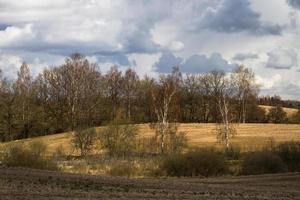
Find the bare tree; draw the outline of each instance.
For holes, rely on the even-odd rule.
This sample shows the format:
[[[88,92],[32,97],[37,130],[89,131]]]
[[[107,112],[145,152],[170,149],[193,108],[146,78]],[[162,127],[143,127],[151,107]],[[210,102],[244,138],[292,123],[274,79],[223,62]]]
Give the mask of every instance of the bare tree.
[[[21,133],[22,133],[21,137],[26,138],[29,136],[30,129],[32,128],[31,120],[32,116],[32,108],[33,104],[32,99],[32,79],[28,65],[25,63],[23,63],[20,68],[18,75],[17,81],[15,83],[15,89],[17,97],[17,101],[19,106],[19,110],[21,119],[20,119],[22,127]]]
[[[134,71],[131,69],[127,69],[124,75],[123,82],[124,94],[126,110],[127,119],[130,121],[131,121],[132,108],[132,104],[137,95],[137,91],[139,80],[139,78],[135,71]]]
[[[95,128],[92,128],[88,129],[79,129],[74,132],[72,141],[75,147],[76,148],[80,150],[80,154],[83,158],[84,157],[91,151],[93,146],[95,142],[96,135],[96,131]]]
[[[5,79],[1,80],[0,94],[0,98],[1,118],[1,124],[2,140],[5,141],[11,140],[15,139],[15,131],[17,127],[17,121],[16,117],[17,113],[16,102],[16,94],[13,88],[12,83]]]
[[[221,118],[221,125],[218,130],[219,138],[223,141],[225,141],[226,148],[229,148],[229,139],[235,134],[235,130],[231,124],[230,124],[232,120],[230,115],[231,104],[232,99],[234,95],[235,90],[234,89],[232,80],[228,77],[225,76],[227,75],[223,72],[217,71],[213,71],[208,75],[211,82],[212,89],[215,95],[216,95],[217,102],[217,107],[218,107]]]
[[[247,68],[242,65],[236,69],[232,75],[232,77],[236,91],[236,95],[239,102],[239,115],[238,122],[241,123],[239,122],[245,123],[246,121],[247,111],[247,107],[248,99],[249,99],[251,95],[256,95],[257,93],[258,87],[255,83],[255,79],[254,74],[251,69]]]
[[[44,71],[42,75],[38,77],[38,98],[44,102],[44,110],[48,113],[49,117],[56,119],[56,126],[63,128],[61,129],[69,128],[73,130],[79,126],[92,126],[97,124],[97,115],[100,115],[98,111],[100,106],[102,94],[102,79],[101,74],[98,70],[98,66],[95,64],[91,64],[82,56],[78,54],[75,54],[66,60],[66,63],[59,67]]]
[[[122,74],[115,65],[110,70],[106,75],[105,77],[107,89],[107,96],[109,100],[112,107],[112,119],[116,119],[117,115],[117,111],[119,107],[121,98],[122,84]]]
[[[170,117],[170,109],[174,104],[175,96],[179,89],[179,85],[181,81],[181,75],[178,69],[179,68],[174,68],[172,74],[166,76],[162,75],[160,78],[159,82],[156,86],[156,87],[152,92],[152,97],[154,105],[154,110],[157,117],[158,126],[156,131],[160,140],[160,147],[161,153],[164,153],[165,147],[165,139],[167,135],[170,128],[170,123],[169,125]]]

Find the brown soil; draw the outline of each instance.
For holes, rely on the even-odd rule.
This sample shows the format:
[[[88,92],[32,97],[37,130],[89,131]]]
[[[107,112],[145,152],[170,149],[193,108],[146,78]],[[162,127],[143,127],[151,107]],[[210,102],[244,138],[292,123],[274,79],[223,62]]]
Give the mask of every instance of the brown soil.
[[[0,167],[0,200],[13,199],[20,199],[24,200],[39,199],[86,199],[84,200],[93,199],[201,199],[205,200],[216,199],[262,199],[266,200],[289,199],[300,199],[300,173],[295,173],[270,175],[235,177],[215,178],[204,179],[198,178],[175,178],[143,179],[132,179],[112,177],[98,176],[80,175],[19,168],[6,168]]]

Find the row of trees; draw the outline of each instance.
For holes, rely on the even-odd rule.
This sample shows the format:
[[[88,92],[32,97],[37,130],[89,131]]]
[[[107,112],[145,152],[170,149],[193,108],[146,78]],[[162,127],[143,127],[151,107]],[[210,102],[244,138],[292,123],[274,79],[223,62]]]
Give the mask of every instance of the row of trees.
[[[115,119],[132,123],[158,122],[156,128],[163,142],[170,122],[217,122],[225,125],[225,130],[229,129],[229,122],[243,123],[248,122],[261,122],[265,120],[265,111],[257,106],[258,87],[254,82],[254,74],[251,69],[240,66],[231,75],[220,71],[215,71],[205,74],[182,75],[176,66],[171,74],[162,74],[157,80],[146,76],[142,78],[138,76],[134,70],[128,68],[124,73],[114,66],[105,74],[101,73],[98,65],[91,63],[84,57],[79,54],[74,54],[66,59],[65,63],[59,66],[46,69],[36,77],[32,77],[28,66],[24,63],[21,67],[16,80],[10,80],[1,76],[0,99],[0,137],[2,141],[60,132],[77,128],[99,126]]]

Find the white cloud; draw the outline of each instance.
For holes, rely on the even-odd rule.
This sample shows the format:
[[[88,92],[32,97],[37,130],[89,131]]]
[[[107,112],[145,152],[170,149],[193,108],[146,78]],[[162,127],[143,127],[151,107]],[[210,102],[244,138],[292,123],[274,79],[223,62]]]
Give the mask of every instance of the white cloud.
[[[0,68],[2,72],[2,73],[5,77],[12,78],[16,78],[17,72],[23,61],[22,60],[22,59],[18,56],[13,55],[5,54],[0,53]]]
[[[267,64],[266,66],[270,68],[279,69],[289,69],[298,65],[298,60],[296,51],[294,49],[278,48],[274,50],[268,53],[267,52],[268,58]]]

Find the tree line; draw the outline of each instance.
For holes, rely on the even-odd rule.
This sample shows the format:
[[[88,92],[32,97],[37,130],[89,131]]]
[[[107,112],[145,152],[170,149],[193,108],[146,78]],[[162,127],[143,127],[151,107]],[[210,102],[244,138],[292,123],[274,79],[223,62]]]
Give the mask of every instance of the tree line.
[[[229,128],[228,124],[235,122],[239,123],[254,122],[267,122],[265,110],[259,107],[257,103],[259,87],[255,82],[255,75],[251,69],[240,65],[233,73],[226,73],[222,71],[214,71],[204,74],[197,74],[183,75],[178,67],[174,67],[172,72],[160,75],[158,79],[147,76],[139,77],[133,69],[127,69],[124,73],[114,65],[106,74],[102,74],[99,67],[96,63],[91,63],[83,56],[79,54],[73,54],[61,65],[46,69],[36,77],[33,77],[27,64],[23,63],[18,73],[16,81],[1,76],[0,99],[0,141],[6,141],[56,133],[81,128],[85,128],[107,124],[111,121],[117,119],[123,123],[152,123],[159,122],[160,128],[159,132],[163,135],[170,122],[219,123],[225,124],[225,129]]]

